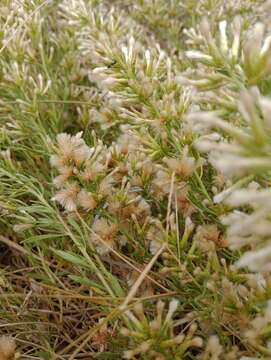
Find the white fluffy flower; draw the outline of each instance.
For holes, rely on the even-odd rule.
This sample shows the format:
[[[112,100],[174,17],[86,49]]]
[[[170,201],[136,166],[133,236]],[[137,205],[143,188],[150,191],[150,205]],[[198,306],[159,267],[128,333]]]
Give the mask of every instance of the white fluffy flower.
[[[67,184],[65,188],[60,190],[56,194],[56,195],[51,199],[59,203],[68,211],[71,212],[71,211],[75,211],[77,207],[77,197],[80,190],[80,187],[76,184]]]

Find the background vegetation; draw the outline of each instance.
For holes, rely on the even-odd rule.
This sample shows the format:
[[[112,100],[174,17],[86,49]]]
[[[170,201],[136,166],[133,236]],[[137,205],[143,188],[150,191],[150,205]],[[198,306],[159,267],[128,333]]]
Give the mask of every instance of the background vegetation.
[[[271,239],[271,202],[270,181],[271,159],[271,41],[270,24],[271,2],[258,0],[60,0],[2,0],[0,7],[0,333],[0,359],[76,359],[235,360],[271,359]]]

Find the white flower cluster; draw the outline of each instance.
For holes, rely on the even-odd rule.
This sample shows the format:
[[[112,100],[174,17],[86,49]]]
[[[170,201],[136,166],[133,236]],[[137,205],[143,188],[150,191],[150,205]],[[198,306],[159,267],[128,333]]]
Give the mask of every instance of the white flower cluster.
[[[238,102],[238,107],[241,117],[237,115],[234,122],[225,121],[215,113],[192,113],[188,118],[194,130],[202,134],[194,145],[201,151],[208,152],[210,163],[220,172],[226,176],[239,181],[213,198],[218,203],[222,201],[233,207],[250,208],[250,211],[236,210],[223,218],[222,222],[228,227],[228,239],[232,249],[236,249],[247,246],[251,246],[251,250],[247,251],[238,262],[238,266],[247,266],[253,271],[271,271],[271,227],[270,216],[271,212],[270,201],[271,189],[265,184],[264,180],[260,180],[260,184],[252,183],[245,189],[240,189],[241,185],[247,183],[252,176],[263,177],[269,173],[271,168],[271,145],[270,141],[271,131],[271,99],[261,96],[256,88],[242,93]]]

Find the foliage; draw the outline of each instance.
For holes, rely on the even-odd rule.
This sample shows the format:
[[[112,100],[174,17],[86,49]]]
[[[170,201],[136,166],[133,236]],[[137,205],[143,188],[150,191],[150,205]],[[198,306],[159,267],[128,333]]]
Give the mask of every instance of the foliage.
[[[271,358],[270,307],[271,285],[271,245],[270,166],[271,55],[270,2],[261,0],[186,0],[137,0],[133,1],[107,0],[3,0],[0,6],[0,328],[0,359],[73,359],[238,360],[267,359]]]

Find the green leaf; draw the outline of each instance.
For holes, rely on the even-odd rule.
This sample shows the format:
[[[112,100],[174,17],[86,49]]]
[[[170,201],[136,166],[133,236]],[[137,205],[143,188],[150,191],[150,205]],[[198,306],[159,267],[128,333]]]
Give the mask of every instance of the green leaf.
[[[79,255],[74,253],[60,250],[55,250],[57,249],[50,248],[55,254],[68,262],[69,262],[76,265],[81,266],[90,270],[94,272],[95,270],[95,269],[86,259]]]

